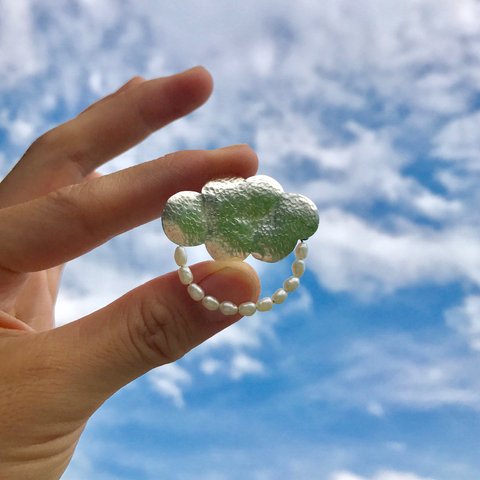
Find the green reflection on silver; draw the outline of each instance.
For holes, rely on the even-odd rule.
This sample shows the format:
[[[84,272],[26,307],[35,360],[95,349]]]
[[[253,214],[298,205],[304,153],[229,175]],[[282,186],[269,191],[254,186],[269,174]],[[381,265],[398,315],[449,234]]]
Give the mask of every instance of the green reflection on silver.
[[[167,201],[162,218],[162,224],[167,237],[174,243],[184,246],[193,246],[205,243],[207,249],[214,260],[244,260],[250,253],[257,259],[269,262],[279,261],[291,252],[299,239],[308,239],[318,228],[319,218],[316,206],[307,197],[297,194],[285,193],[279,183],[267,176],[259,175],[246,179],[236,177],[216,180],[206,183],[201,193],[185,191],[175,194]]]

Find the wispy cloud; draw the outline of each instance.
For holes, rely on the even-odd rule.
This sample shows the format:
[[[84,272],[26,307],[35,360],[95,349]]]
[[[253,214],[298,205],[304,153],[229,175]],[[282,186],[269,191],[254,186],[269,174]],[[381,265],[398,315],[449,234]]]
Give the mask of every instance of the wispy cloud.
[[[453,120],[445,125],[437,134],[434,140],[434,148],[433,153],[443,160],[454,162],[457,167],[463,170],[471,170],[477,173],[480,171],[480,138],[478,134],[478,128],[480,124],[480,112],[474,112]]]
[[[345,350],[334,357],[335,372],[306,388],[304,392],[313,402],[340,402],[347,408],[359,408],[380,417],[391,411],[404,410],[424,410],[446,407],[467,407],[476,410],[480,409],[480,382],[477,375],[479,357],[463,351],[460,346],[444,341],[437,343],[416,340],[405,334],[379,336],[373,339],[353,341]]]
[[[171,399],[176,407],[184,407],[185,403],[182,391],[185,385],[188,385],[191,381],[191,376],[188,371],[176,364],[169,364],[155,369],[147,374],[150,382],[154,389],[164,396]]]
[[[309,267],[313,273],[295,299],[268,315],[244,320],[193,352],[178,365],[153,372],[147,385],[176,406],[189,405],[189,395],[201,382],[216,379],[238,385],[247,378],[269,380],[273,370],[270,357],[279,332],[291,317],[312,323],[322,307],[313,278],[328,292],[342,292],[342,303],[360,297],[378,305],[378,299],[420,286],[455,285],[457,298],[445,316],[447,323],[464,336],[474,351],[449,339],[443,330],[435,332],[436,341],[420,339],[414,331],[384,334],[381,326],[371,338],[353,340],[349,350],[333,355],[328,376],[305,379],[301,389],[313,403],[325,401],[339,409],[367,411],[376,422],[388,419],[391,411],[438,409],[460,406],[476,412],[480,405],[480,384],[476,381],[480,274],[479,154],[480,30],[480,4],[475,0],[336,1],[332,2],[258,0],[245,0],[232,6],[217,1],[153,2],[146,0],[66,1],[0,0],[0,137],[3,149],[0,159],[2,173],[12,165],[33,138],[56,123],[66,119],[138,73],[147,77],[167,74],[202,62],[215,75],[216,89],[211,101],[199,112],[168,127],[101,169],[106,173],[182,148],[210,148],[230,143],[249,142],[258,150],[262,172],[276,177],[287,190],[307,194],[316,200],[322,217],[319,233],[312,241]],[[67,267],[56,316],[62,324],[104,305],[139,283],[173,268],[171,249],[156,222],[124,235]],[[284,449],[275,468],[258,461],[251,477],[260,480],[279,478],[313,478],[318,450],[292,460]],[[337,471],[335,480],[425,480],[431,477],[405,473],[380,462],[367,476],[354,473],[368,471],[351,467],[341,451],[340,460],[321,471],[325,478]],[[210,465],[203,464],[204,478],[236,478],[213,451]],[[253,454],[247,449],[241,454],[223,451],[239,469]],[[270,266],[261,273],[265,283],[289,267]],[[157,469],[168,477],[169,471],[156,463],[143,478],[158,478]],[[84,476],[99,478],[97,468],[85,461]],[[206,257],[197,249],[191,253],[192,262]],[[183,478],[199,478],[194,468]],[[291,375],[301,377],[300,367],[296,364]],[[327,334],[338,333],[333,325]]]
[[[231,374],[232,378],[239,379],[246,375],[251,374],[256,374],[254,375],[262,374],[265,370],[264,365],[259,361],[254,358],[243,353],[239,353],[232,358]]]
[[[432,478],[428,477],[419,476],[413,473],[401,472],[394,471],[390,470],[383,470],[370,477],[359,476],[350,472],[345,471],[339,472],[335,472],[330,478],[330,480],[435,480]]]
[[[439,284],[461,280],[466,280],[475,285],[480,285],[480,233],[474,225],[468,225],[442,229],[423,225],[417,225],[407,220],[396,219],[398,223],[389,229],[385,229],[368,221],[361,217],[338,209],[323,210],[321,226],[323,230],[319,236],[313,240],[315,246],[311,259],[318,276],[330,289],[338,291],[344,290],[358,294],[372,295],[378,293],[392,292],[399,288],[424,283]]]
[[[474,53],[479,41],[480,13],[475,0],[405,2],[364,2],[361,9],[350,1],[333,2],[317,10],[306,0],[299,1],[293,9],[285,2],[245,2],[236,10],[235,23],[224,21],[231,14],[217,2],[208,2],[199,21],[194,2],[187,2],[183,8],[156,7],[144,2],[104,2],[100,6],[89,1],[45,3],[35,6],[24,0],[14,7],[3,1],[4,43],[14,44],[20,51],[2,50],[0,64],[10,65],[18,57],[16,78],[27,79],[36,74],[35,88],[14,108],[4,113],[3,128],[8,130],[14,144],[24,141],[51,124],[52,113],[61,103],[74,112],[95,96],[108,92],[135,73],[151,75],[175,69],[188,62],[205,62],[217,77],[217,93],[203,113],[171,127],[126,158],[129,164],[183,146],[200,146],[246,140],[257,146],[264,170],[277,176],[290,189],[311,195],[322,208],[341,208],[342,219],[357,218],[367,236],[391,239],[393,245],[407,244],[416,251],[429,250],[430,243],[442,243],[445,236],[462,236],[465,228],[470,228],[473,241],[478,243],[478,228],[467,220],[476,196],[433,188],[430,179],[413,175],[409,170],[418,162],[440,157],[474,165],[478,144],[475,134],[475,93],[480,87],[480,62]],[[318,263],[318,277],[328,288],[361,291],[368,276],[367,289],[382,292],[384,280],[376,265],[385,266],[384,251],[356,248],[354,240],[342,250],[327,242],[318,244],[326,258],[334,257],[337,261]],[[418,266],[418,257],[401,254],[401,262],[409,273],[386,286],[388,291],[434,277]],[[449,280],[472,279],[468,268],[460,262],[448,266],[449,258],[428,257],[421,262],[449,270]],[[430,163],[434,176],[451,184],[453,176],[461,183],[466,176],[444,163]],[[335,279],[338,265],[348,270],[352,253],[364,266],[364,275],[350,275],[350,281]],[[3,91],[12,97],[21,92],[18,82],[4,84]],[[438,222],[425,241],[423,222]],[[404,220],[408,225],[408,233],[398,225]],[[221,37],[222,49],[216,48]]]
[[[462,303],[458,306],[452,308],[445,313],[446,322],[451,327],[458,331],[466,340],[472,349],[480,352],[480,295],[470,295],[465,297]]]

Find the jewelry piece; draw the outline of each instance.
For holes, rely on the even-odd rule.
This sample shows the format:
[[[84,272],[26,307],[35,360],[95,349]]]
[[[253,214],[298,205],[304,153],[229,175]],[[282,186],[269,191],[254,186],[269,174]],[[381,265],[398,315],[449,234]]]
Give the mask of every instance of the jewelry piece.
[[[165,206],[162,218],[162,226],[167,237],[177,245],[174,256],[180,281],[185,285],[191,298],[196,301],[200,301],[207,310],[219,310],[225,315],[233,315],[237,313],[246,316],[252,315],[257,311],[270,311],[274,304],[280,304],[300,285],[300,278],[305,272],[305,262],[308,252],[306,241],[318,229],[319,217],[315,204],[308,198],[299,194],[285,193],[279,183],[268,176],[258,175],[246,179],[238,177],[217,179],[209,182],[204,186],[201,192],[183,191],[171,196]],[[241,261],[251,254],[254,258],[267,262],[276,262],[284,258],[294,250],[296,258],[292,265],[292,274],[272,296],[263,298],[255,302],[244,302],[238,306],[229,301],[219,302],[216,298],[205,293],[201,287],[195,283],[190,269],[187,265],[186,246],[196,246],[204,243],[213,260],[232,260]]]

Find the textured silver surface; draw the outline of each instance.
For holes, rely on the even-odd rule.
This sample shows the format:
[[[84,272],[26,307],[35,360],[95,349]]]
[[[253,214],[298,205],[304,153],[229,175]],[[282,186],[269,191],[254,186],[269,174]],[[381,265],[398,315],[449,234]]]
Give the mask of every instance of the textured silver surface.
[[[319,219],[317,208],[312,201],[302,195],[285,193],[278,182],[268,176],[260,175],[245,179],[236,177],[215,180],[207,183],[201,192],[180,192],[171,197],[166,204],[162,219],[163,228],[168,238],[178,245],[192,246],[204,243],[212,258],[219,260],[244,260],[250,253],[257,259],[269,262],[275,262],[287,256],[294,248],[299,239],[306,239],[315,233],[318,227]]]
[[[205,242],[207,230],[207,219],[204,211],[202,195],[198,192],[184,191],[176,194],[169,198],[164,209],[162,217],[162,225],[165,233],[170,240],[178,245],[187,246],[194,246],[199,245]]]

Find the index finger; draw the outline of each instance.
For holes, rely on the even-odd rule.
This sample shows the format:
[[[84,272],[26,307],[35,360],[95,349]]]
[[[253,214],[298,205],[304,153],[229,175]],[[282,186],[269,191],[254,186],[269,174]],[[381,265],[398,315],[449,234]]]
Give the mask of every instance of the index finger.
[[[211,151],[182,151],[90,181],[65,187],[32,201],[6,208],[0,211],[0,222],[2,229],[0,240],[0,266],[6,270],[21,273],[37,271],[52,267],[74,258],[88,251],[121,233],[159,217],[168,198],[175,193],[182,190],[199,191],[208,180],[228,175],[245,177],[255,174],[257,167],[257,155],[247,146],[235,146]]]

